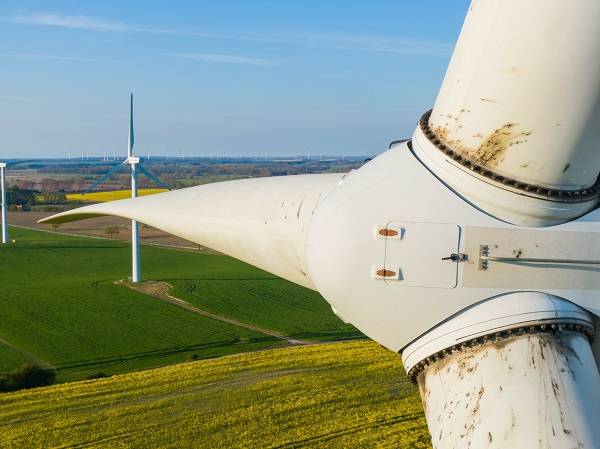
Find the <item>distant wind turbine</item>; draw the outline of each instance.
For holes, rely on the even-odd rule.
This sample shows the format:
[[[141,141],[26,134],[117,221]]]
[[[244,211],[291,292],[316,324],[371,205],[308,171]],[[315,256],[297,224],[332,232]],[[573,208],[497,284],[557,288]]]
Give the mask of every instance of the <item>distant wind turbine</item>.
[[[5,172],[7,164],[5,163],[0,163],[0,173],[1,195],[1,204],[2,226],[1,232],[2,236],[2,244],[6,244],[8,241],[8,234],[7,211],[6,188]]]
[[[127,158],[119,164],[116,165],[97,180],[82,193],[86,194],[110,178],[125,165],[130,165],[131,169],[131,197],[135,199],[138,195],[137,181],[138,171],[157,184],[162,187],[170,190],[170,188],[166,185],[157,177],[142,167],[140,158],[133,155],[134,139],[133,100],[133,94],[130,94],[130,114],[129,125],[128,148]],[[131,228],[132,234],[131,238],[132,246],[132,273],[131,280],[135,283],[139,282],[141,278],[140,271],[139,243],[139,228],[137,220],[132,220],[132,224]]]

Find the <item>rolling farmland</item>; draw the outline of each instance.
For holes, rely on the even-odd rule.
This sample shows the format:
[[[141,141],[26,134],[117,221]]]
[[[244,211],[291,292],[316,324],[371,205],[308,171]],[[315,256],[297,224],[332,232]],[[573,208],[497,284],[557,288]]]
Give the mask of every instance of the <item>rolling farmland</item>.
[[[217,279],[209,280],[174,280],[170,283],[174,286],[173,294],[204,310],[226,315],[239,320],[259,326],[276,330],[294,338],[314,340],[332,340],[352,338],[352,334],[348,332],[348,328],[338,327],[339,320],[331,312],[330,306],[322,300],[318,293],[309,290],[299,289],[296,285],[282,279],[272,277],[268,279],[243,279],[233,283],[228,280]],[[319,321],[315,320],[315,315],[319,316]],[[268,309],[269,313],[260,313]]]
[[[116,190],[112,191],[105,191],[95,192],[93,191],[85,194],[77,193],[70,193],[66,195],[67,201],[78,201],[94,203],[111,201],[116,200],[126,199],[131,197],[131,190]],[[145,196],[164,192],[168,189],[156,188],[142,188],[138,190],[138,196]]]
[[[108,238],[107,229],[118,229],[120,232],[111,234],[110,238],[129,242],[131,237],[131,220],[124,219],[120,217],[108,216],[97,217],[86,220],[79,221],[62,224],[56,229],[46,224],[38,223],[38,220],[45,218],[57,212],[9,212],[8,216],[9,222],[15,226],[45,231],[53,229],[59,232],[79,236],[84,236]],[[198,245],[146,225],[140,226],[140,238],[142,243],[166,246],[186,247],[192,249],[197,249]]]
[[[10,236],[18,242],[0,249],[0,321],[0,372],[6,372],[28,361],[56,368],[59,381],[80,379],[99,373],[112,374],[165,365],[195,358],[205,358],[284,345],[286,342],[269,335],[202,316],[116,284],[116,280],[126,277],[130,270],[130,249],[126,243],[77,237],[13,228]],[[224,256],[191,251],[142,246],[142,266],[145,277],[180,285],[194,284],[202,287],[193,294],[203,296],[200,292],[207,284],[206,298],[213,294],[218,301],[220,314],[229,314],[223,304],[228,296],[244,302],[243,314],[231,307],[231,317],[259,323],[248,310],[268,316],[272,310],[275,318],[270,323],[285,331],[296,329],[295,316],[300,304],[305,308],[301,315],[302,331],[318,339],[357,337],[357,331],[337,320],[323,300],[314,293],[281,280],[241,262]],[[265,284],[271,283],[281,293],[272,292],[271,305],[261,299]],[[286,297],[294,294],[294,301],[285,314]],[[240,295],[239,285],[243,285],[248,295]]]
[[[381,348],[375,343],[362,341],[269,350],[194,362],[89,381],[71,383],[0,395],[0,437],[5,448],[61,447],[204,448],[397,447],[423,449],[431,447],[418,391],[406,378],[398,355]]]

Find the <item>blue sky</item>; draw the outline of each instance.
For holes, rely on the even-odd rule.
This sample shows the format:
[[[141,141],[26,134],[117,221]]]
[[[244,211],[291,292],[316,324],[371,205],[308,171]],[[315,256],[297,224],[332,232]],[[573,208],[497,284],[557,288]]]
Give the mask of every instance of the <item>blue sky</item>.
[[[421,113],[432,106],[469,4],[468,0],[418,2],[408,1],[176,1],[0,1],[0,157],[54,157],[83,154],[126,153],[128,93],[133,90],[136,104],[136,144],[138,153],[182,155],[256,155],[327,154],[366,155],[382,152],[389,141],[409,136]]]

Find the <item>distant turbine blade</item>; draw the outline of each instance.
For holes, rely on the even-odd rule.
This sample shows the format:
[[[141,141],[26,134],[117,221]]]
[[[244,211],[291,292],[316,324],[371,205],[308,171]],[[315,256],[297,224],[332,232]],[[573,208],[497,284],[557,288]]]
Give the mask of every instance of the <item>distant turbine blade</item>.
[[[156,176],[147,170],[140,164],[137,164],[137,169],[144,175],[158,185],[166,189],[171,190],[171,188],[163,182]]]
[[[128,150],[128,157],[131,157],[133,153],[134,141],[134,132],[133,111],[133,95],[131,92],[130,97],[130,118],[129,129]]]
[[[85,194],[89,192],[94,189],[94,188],[108,179],[114,175],[118,170],[122,168],[123,164],[118,164],[113,167],[106,173],[98,179],[89,187],[85,190],[84,190],[83,194]]]

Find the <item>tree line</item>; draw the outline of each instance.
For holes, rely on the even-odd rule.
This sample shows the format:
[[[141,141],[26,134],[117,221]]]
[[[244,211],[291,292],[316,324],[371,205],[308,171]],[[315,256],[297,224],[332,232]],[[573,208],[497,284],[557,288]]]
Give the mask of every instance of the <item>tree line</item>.
[[[68,202],[65,192],[40,192],[28,189],[23,189],[16,185],[8,188],[7,191],[7,202],[9,209],[13,210],[19,208],[23,210],[28,210],[31,206],[38,205],[46,205],[50,204],[54,205],[61,204],[67,204]]]

